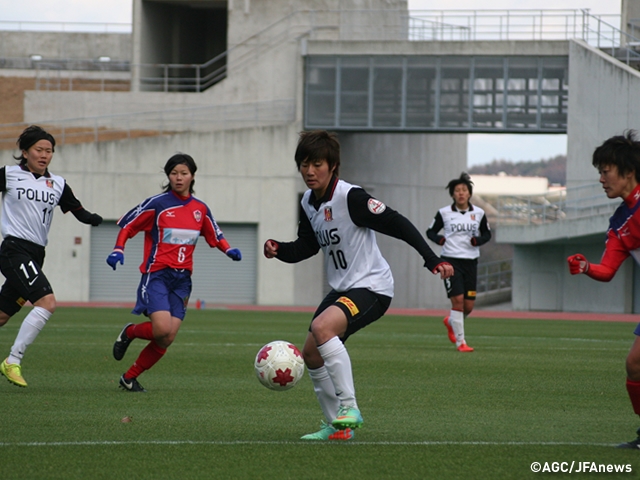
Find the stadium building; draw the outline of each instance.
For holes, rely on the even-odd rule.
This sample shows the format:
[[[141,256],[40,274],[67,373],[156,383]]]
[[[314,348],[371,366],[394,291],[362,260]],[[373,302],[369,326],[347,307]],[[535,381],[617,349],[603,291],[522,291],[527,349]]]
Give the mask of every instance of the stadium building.
[[[443,186],[466,168],[468,133],[549,133],[568,134],[567,192],[561,203],[544,200],[541,205],[523,196],[503,203],[498,215],[497,241],[514,245],[512,300],[514,309],[625,312],[640,310],[640,282],[633,282],[639,271],[629,260],[610,285],[569,277],[565,257],[580,251],[594,261],[600,253],[612,202],[603,202],[590,154],[604,139],[636,125],[639,112],[636,40],[633,18],[640,18],[638,2],[623,2],[622,19],[608,20],[585,11],[455,12],[408,12],[406,0],[326,1],[321,9],[315,1],[187,0],[133,0],[133,24],[119,32],[36,32],[9,24],[0,34],[0,83],[10,79],[25,92],[19,103],[25,124],[38,123],[53,132],[59,143],[50,169],[66,178],[86,207],[101,214],[107,222],[93,230],[58,212],[53,223],[45,268],[60,301],[132,301],[138,280],[142,238],[135,238],[127,245],[125,266],[114,273],[105,263],[117,233],[116,219],[142,199],[159,192],[165,178],[161,166],[176,151],[188,152],[197,161],[196,196],[208,203],[231,244],[243,250],[243,262],[235,263],[202,245],[196,249],[193,298],[212,304],[317,305],[326,290],[320,256],[293,266],[265,259],[261,253],[265,239],[295,239],[299,198],[305,188],[292,160],[299,130],[319,128],[339,131],[342,148],[341,177],[364,188],[404,214],[424,232],[438,208],[450,201]],[[440,281],[423,269],[420,255],[401,242],[381,235],[378,241],[397,281],[394,308],[445,308],[449,305]],[[0,143],[6,164],[12,163],[13,143],[24,125],[11,118],[0,126]],[[572,198],[580,205],[580,214],[569,214]]]

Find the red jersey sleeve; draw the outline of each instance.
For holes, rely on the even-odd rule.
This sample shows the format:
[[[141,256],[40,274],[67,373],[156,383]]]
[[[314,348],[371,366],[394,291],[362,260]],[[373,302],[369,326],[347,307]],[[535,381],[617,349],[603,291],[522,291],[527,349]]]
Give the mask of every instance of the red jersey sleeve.
[[[212,248],[215,247],[225,253],[230,247],[224,236],[222,231],[217,224],[208,207],[207,208],[207,212],[201,233],[201,234]]]
[[[154,225],[155,217],[155,209],[149,209],[141,212],[137,215],[123,222],[127,216],[124,217],[117,223],[122,227],[116,239],[116,247],[124,248],[125,244],[128,239],[133,237],[138,233],[142,231],[150,231]]]
[[[590,264],[589,269],[585,272],[587,276],[599,281],[607,282],[611,280],[621,265],[630,255],[627,249],[620,239],[611,228],[608,232],[606,246],[600,264]]]

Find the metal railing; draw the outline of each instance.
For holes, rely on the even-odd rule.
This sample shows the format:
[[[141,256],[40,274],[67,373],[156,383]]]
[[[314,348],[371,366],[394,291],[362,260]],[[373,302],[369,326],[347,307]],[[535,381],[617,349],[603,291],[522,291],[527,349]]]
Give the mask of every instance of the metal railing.
[[[528,225],[545,224],[554,222],[587,218],[602,215],[610,216],[620,204],[619,200],[612,200],[607,198],[602,191],[602,186],[598,183],[549,192],[543,195],[506,195],[497,197],[496,206],[498,213],[496,220],[497,225]]]
[[[363,41],[459,41],[564,40],[579,38],[627,63],[640,60],[640,56],[632,46],[640,43],[640,39],[622,31],[613,25],[619,23],[620,15],[594,15],[586,10],[414,10],[300,10],[289,14],[206,62],[199,64],[134,64],[129,67],[135,70],[142,90],[166,92],[201,92],[226,77],[229,67],[239,70],[246,68],[268,50],[276,48],[288,42],[304,39],[312,40]],[[38,75],[46,76],[45,66],[42,62]],[[41,22],[17,22],[19,23],[39,25]],[[59,68],[63,60],[56,65],[48,68]]]
[[[99,33],[132,33],[132,23],[104,22],[67,22],[45,21],[12,21],[0,20],[0,30],[5,31],[19,31],[23,32],[30,31],[55,32],[76,32]]]
[[[478,264],[477,271],[477,285],[476,289],[478,294],[494,292],[502,290],[509,290],[512,286],[512,269],[513,259],[506,259],[482,264]]]

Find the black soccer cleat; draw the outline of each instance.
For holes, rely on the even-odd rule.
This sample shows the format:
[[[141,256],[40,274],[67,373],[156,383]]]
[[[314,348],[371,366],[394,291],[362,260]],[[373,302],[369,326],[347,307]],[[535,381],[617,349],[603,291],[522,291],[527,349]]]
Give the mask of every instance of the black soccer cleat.
[[[639,428],[636,433],[637,433],[637,437],[636,439],[629,442],[626,442],[618,445],[616,448],[631,449],[640,449],[640,428]]]
[[[130,326],[134,324],[128,323],[122,330],[116,340],[113,346],[113,357],[118,361],[122,360],[126,352],[128,347],[132,340],[126,334],[126,329]]]
[[[133,392],[146,392],[146,389],[143,388],[137,380],[137,378],[125,379],[123,374],[120,379],[119,384],[122,389],[126,391]]]

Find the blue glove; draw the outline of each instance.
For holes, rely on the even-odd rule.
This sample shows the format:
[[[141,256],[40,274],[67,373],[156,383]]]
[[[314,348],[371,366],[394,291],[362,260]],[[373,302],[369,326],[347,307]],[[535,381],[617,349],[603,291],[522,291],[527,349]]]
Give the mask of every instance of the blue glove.
[[[242,255],[240,250],[236,248],[229,248],[225,253],[228,257],[235,261],[239,261],[242,259]]]
[[[117,263],[124,264],[124,256],[123,252],[118,250],[114,250],[107,258],[106,261],[113,269],[115,272]]]

